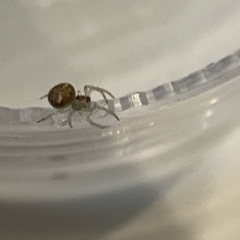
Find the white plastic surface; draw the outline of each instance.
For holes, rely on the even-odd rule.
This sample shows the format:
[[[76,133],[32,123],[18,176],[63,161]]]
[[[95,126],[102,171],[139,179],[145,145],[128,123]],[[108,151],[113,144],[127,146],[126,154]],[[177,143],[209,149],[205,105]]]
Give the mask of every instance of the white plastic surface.
[[[239,1],[204,1],[149,1],[148,5],[141,1],[101,1],[100,5],[92,1],[56,0],[23,1],[3,1],[0,10],[6,20],[0,23],[3,28],[1,67],[2,82],[0,98],[2,105],[0,109],[0,237],[6,240],[66,240],[94,240],[98,239],[111,240],[179,240],[240,239],[240,207],[239,146],[240,118],[239,51],[204,69],[206,65],[230,54],[239,48]],[[75,116],[73,130],[67,126],[63,116],[56,116],[52,120],[37,125],[37,120],[52,110],[38,107],[40,103],[38,99],[56,84],[65,81],[72,82],[76,87],[91,83],[105,87],[119,97],[108,106],[116,111],[120,118],[120,122],[97,112],[94,118],[110,125],[104,130],[94,128]],[[24,107],[24,109],[10,109],[5,107]],[[40,106],[48,106],[46,101]]]
[[[239,128],[240,116],[239,103],[240,99],[239,75],[229,82],[189,99],[164,108],[160,105],[164,100],[118,113],[121,121],[104,130],[85,125],[79,125],[72,129],[67,126],[39,125],[33,122],[1,124],[0,151],[1,162],[0,177],[0,190],[1,234],[7,239],[92,239],[162,239],[239,239],[239,199],[240,195],[239,174]],[[9,226],[15,230],[9,232]]]

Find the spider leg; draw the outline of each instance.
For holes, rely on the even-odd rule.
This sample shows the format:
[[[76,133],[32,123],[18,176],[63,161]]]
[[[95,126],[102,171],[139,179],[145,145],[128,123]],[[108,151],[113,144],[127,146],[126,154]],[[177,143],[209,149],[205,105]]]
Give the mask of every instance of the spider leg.
[[[44,98],[48,97],[48,94],[45,95],[41,97],[40,96],[40,100]]]
[[[90,95],[93,90],[101,93],[101,94],[105,100],[108,105],[108,101],[106,97],[105,93],[109,95],[110,97],[115,98],[110,92],[102,88],[97,87],[89,85],[85,85],[84,88],[85,95],[90,96]]]
[[[87,118],[87,122],[93,126],[103,129],[103,128],[107,128],[107,126],[105,126],[98,124],[94,122],[90,119],[90,113],[89,116]]]
[[[95,109],[99,109],[104,111],[110,114],[115,117],[119,122],[120,120],[116,114],[111,110],[107,109],[106,108],[101,106],[96,103],[94,103],[90,108],[89,110],[90,112],[87,118],[87,121],[92,125],[99,128],[107,128],[108,126],[101,125],[94,122],[90,119],[90,116]]]
[[[39,123],[48,119],[52,117],[52,116],[57,114],[57,112],[54,112],[50,114],[36,122]]]
[[[95,108],[98,109],[102,110],[110,114],[115,117],[118,121],[120,121],[119,117],[111,110],[108,109],[104,107],[97,104],[96,103]]]
[[[72,117],[74,113],[74,111],[71,111],[68,115],[68,123],[71,128],[72,128]]]
[[[53,112],[45,117],[41,119],[38,121],[36,122],[39,123],[48,119],[55,115],[57,115],[59,113],[63,113],[68,111],[68,108],[67,110],[65,109],[60,109],[60,110]]]

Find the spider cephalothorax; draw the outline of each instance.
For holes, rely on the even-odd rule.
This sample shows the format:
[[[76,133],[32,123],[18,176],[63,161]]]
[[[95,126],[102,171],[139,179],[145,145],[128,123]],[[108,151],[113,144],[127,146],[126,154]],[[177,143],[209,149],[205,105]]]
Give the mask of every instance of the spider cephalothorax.
[[[72,126],[71,118],[74,112],[80,112],[84,111],[89,112],[87,117],[87,121],[92,125],[101,128],[105,128],[106,126],[101,125],[94,122],[90,119],[90,116],[95,109],[99,109],[105,111],[113,116],[119,121],[118,116],[112,111],[104,107],[99,105],[95,102],[91,101],[90,95],[92,91],[100,92],[107,104],[108,102],[105,94],[107,94],[113,98],[115,97],[107,90],[89,85],[84,86],[84,91],[85,95],[76,95],[76,91],[72,85],[68,83],[60,83],[52,88],[49,93],[41,97],[40,99],[47,97],[49,102],[51,106],[58,110],[52,113],[38,121],[38,123],[50,118],[54,115],[58,113],[63,113],[68,112],[68,123],[71,128]]]

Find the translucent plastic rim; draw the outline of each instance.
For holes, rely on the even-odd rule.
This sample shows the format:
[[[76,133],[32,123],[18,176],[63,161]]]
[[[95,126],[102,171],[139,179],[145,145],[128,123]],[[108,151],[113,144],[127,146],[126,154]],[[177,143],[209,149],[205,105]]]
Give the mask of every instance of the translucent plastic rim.
[[[116,112],[122,112],[136,107],[151,106],[152,103],[161,102],[162,107],[184,100],[188,99],[234,79],[235,78],[240,75],[240,49],[237,52],[222,59],[216,63],[212,63],[204,68],[176,81],[165,83],[151,90],[144,92],[138,92],[130,93],[125,96],[115,99],[109,101],[108,108]],[[31,107],[20,109],[15,109],[3,107],[0,107],[0,125],[17,125],[20,123],[35,123],[42,116],[48,114],[53,109],[36,107]]]

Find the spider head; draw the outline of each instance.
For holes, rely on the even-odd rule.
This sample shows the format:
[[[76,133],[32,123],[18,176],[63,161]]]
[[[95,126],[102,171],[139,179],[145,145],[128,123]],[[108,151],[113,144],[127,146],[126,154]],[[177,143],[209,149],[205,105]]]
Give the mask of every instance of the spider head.
[[[72,99],[71,105],[73,110],[78,111],[88,108],[89,103],[88,105],[88,103],[92,100],[91,99],[89,96],[81,95],[77,95],[75,99],[73,101]]]
[[[89,96],[83,95],[77,95],[76,98],[77,100],[82,101],[87,103],[91,101],[91,98]]]

